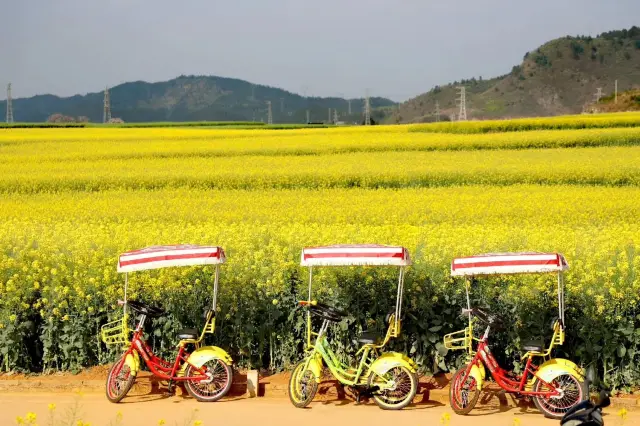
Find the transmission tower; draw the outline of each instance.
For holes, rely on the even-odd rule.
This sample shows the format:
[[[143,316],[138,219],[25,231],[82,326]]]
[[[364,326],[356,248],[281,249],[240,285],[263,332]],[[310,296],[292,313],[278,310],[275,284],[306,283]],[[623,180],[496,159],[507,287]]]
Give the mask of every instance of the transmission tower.
[[[335,125],[338,121],[338,114],[337,109],[334,109],[333,112],[333,122]]]
[[[600,100],[602,96],[602,88],[600,87],[598,87],[595,96],[595,101],[597,104]]]
[[[308,108],[306,111],[306,122],[309,123],[310,123],[310,111]]]
[[[437,100],[435,104],[435,110],[436,108],[435,114],[436,122],[439,122],[440,120],[440,114],[439,103]]]
[[[103,123],[108,123],[111,119],[110,97],[109,91],[108,87],[106,87],[104,93],[103,114]]]
[[[271,101],[267,101],[268,110],[267,114],[267,122],[269,125],[273,124],[272,113],[272,106]]]
[[[330,108],[328,108],[328,123],[331,123],[332,119],[332,109]]]
[[[284,98],[280,98],[280,112],[283,113],[284,113]]]
[[[458,95],[457,101],[459,104],[458,121],[466,121],[467,119],[466,104],[466,90],[465,86],[459,86],[457,87]]]
[[[14,122],[13,113],[12,101],[11,88],[11,83],[8,83],[7,87],[7,91],[6,112],[6,121],[9,125],[10,124]]]
[[[370,100],[368,90],[367,91],[365,99],[364,111],[365,115],[365,125],[371,125],[371,115]]]
[[[349,99],[347,100],[348,104],[348,114],[350,115],[352,114],[351,103],[351,99]]]

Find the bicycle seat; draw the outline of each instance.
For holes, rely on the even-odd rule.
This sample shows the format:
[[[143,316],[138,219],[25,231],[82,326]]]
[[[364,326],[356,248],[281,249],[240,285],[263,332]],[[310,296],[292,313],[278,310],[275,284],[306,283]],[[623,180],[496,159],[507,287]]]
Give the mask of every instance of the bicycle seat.
[[[165,311],[161,308],[144,304],[144,303],[132,300],[128,300],[127,304],[133,311],[139,314],[144,315],[150,318],[154,318],[163,315]]]
[[[533,340],[525,341],[522,347],[524,351],[531,352],[537,352],[539,353],[544,351],[544,340],[540,339],[541,340]]]
[[[181,330],[178,332],[178,339],[183,340],[197,340],[199,336],[199,334],[198,330],[190,328],[186,328]]]
[[[358,342],[364,344],[375,344],[379,343],[380,339],[380,338],[379,334],[373,331],[363,331],[358,339]]]

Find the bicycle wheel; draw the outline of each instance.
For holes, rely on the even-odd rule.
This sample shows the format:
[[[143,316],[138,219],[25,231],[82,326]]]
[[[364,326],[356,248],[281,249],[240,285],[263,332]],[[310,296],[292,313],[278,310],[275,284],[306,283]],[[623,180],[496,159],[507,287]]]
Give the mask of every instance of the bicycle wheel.
[[[576,377],[567,373],[560,372],[550,381],[546,381],[554,388],[560,390],[560,395],[551,397],[537,396],[533,398],[535,406],[547,417],[555,419],[561,419],[567,411],[579,403],[588,398],[588,391],[586,382],[582,382]],[[551,388],[536,377],[533,387],[533,392],[548,392],[553,390]]]
[[[232,385],[233,373],[231,366],[226,363],[222,360],[217,358],[213,358],[204,363],[202,367],[206,367],[206,374],[208,378],[203,380],[186,380],[185,386],[189,394],[200,402],[212,402],[218,400],[228,393]],[[191,365],[188,365],[185,374],[188,377],[193,376],[198,377],[202,375]]]
[[[418,379],[417,374],[412,372],[406,366],[398,366],[388,370],[382,377],[372,372],[368,379],[368,387],[378,386],[381,388],[386,387],[389,381],[393,381],[393,386],[375,393],[372,395],[375,402],[380,408],[390,410],[399,410],[405,407],[412,402],[417,392],[418,386]]]
[[[113,403],[119,403],[126,395],[129,392],[135,381],[136,377],[131,371],[130,366],[124,363],[124,354],[111,367],[108,373],[106,384],[106,395],[109,401]]]
[[[310,369],[305,369],[306,360],[303,360],[296,365],[290,377],[288,388],[289,399],[296,408],[305,408],[313,400],[318,388],[318,383],[314,374]]]
[[[475,406],[479,398],[481,391],[477,387],[476,379],[470,375],[463,381],[463,377],[466,371],[467,367],[466,365],[455,372],[450,382],[449,399],[451,407],[456,414],[465,415],[469,413]]]

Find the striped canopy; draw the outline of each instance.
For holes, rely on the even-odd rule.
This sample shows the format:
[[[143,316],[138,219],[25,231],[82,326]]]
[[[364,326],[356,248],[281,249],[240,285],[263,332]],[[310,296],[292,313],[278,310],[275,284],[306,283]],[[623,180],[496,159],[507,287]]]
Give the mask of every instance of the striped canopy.
[[[335,245],[319,247],[308,247],[303,249],[301,257],[301,266],[349,266],[360,265],[383,266],[387,265],[394,266],[406,266],[411,264],[408,250],[404,247],[396,246],[376,245],[367,244],[363,245]]]
[[[224,263],[226,259],[224,251],[221,247],[190,245],[171,245],[169,246],[152,246],[137,250],[124,253],[120,255],[117,270],[119,272],[129,272],[156,269],[168,267],[199,265],[212,265]]]
[[[451,268],[451,276],[468,276],[492,274],[542,273],[555,272],[560,272],[568,269],[569,265],[562,254],[556,253],[525,252],[523,253],[492,253],[468,257],[456,258],[452,261]]]

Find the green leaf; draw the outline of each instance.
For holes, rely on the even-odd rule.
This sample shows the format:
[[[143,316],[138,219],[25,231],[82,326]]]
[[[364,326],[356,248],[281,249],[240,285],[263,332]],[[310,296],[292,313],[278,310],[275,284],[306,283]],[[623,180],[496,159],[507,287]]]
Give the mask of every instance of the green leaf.
[[[434,333],[440,331],[442,328],[442,326],[438,325],[436,326],[432,326],[434,327],[429,328],[429,331],[434,332]]]
[[[448,352],[448,350],[441,341],[436,344],[436,348],[440,356],[446,356]]]
[[[626,353],[626,347],[622,345],[619,345],[617,349],[617,353],[620,358],[624,357]]]

